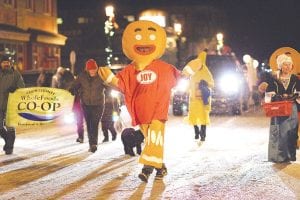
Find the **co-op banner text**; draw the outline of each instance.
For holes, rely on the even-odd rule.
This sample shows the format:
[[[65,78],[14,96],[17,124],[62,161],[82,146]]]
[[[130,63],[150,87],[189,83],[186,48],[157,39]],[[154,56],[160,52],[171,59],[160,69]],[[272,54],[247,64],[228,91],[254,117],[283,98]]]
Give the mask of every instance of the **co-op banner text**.
[[[14,93],[10,93],[8,101],[6,121],[7,126],[33,126],[46,124],[53,123],[57,123],[62,124],[65,118],[72,113],[72,108],[74,100],[74,96],[72,96],[70,92],[62,89],[43,87],[33,87],[29,88],[24,88],[16,90]]]

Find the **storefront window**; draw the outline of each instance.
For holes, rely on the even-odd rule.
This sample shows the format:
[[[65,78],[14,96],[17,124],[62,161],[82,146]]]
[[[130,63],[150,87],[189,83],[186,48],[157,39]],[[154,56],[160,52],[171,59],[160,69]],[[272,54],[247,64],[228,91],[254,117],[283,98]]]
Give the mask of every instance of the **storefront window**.
[[[51,14],[52,12],[52,0],[44,0],[44,12],[48,14]]]
[[[32,0],[26,0],[26,9],[28,9],[34,11],[34,1]]]
[[[4,4],[5,4],[14,8],[16,8],[16,0],[4,0]]]

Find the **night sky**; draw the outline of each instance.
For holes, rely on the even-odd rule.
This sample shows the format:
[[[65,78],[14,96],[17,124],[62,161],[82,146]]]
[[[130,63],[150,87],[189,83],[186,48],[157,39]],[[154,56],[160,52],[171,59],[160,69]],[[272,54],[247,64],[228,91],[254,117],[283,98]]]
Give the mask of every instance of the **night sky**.
[[[277,49],[284,46],[288,46],[300,51],[300,0],[215,0],[129,0],[107,1],[99,0],[95,2],[111,2],[119,6],[132,4],[132,6],[150,8],[154,6],[156,7],[170,5],[176,5],[185,6],[186,4],[199,5],[209,5],[223,10],[228,20],[227,24],[228,24],[225,37],[225,44],[229,45],[239,57],[247,53],[260,61],[265,59],[269,59],[270,55]],[[85,4],[93,3],[96,1],[90,0],[71,0],[72,4],[70,5],[70,0],[58,0],[58,9],[70,8],[70,6],[81,7]]]

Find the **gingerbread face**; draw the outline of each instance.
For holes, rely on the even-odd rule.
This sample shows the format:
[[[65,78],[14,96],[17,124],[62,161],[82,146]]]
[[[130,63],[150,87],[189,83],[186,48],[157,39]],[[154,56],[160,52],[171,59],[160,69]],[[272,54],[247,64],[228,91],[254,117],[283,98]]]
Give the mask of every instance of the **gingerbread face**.
[[[296,74],[300,73],[300,53],[296,50],[292,48],[288,47],[282,47],[278,49],[271,55],[271,56],[269,60],[269,64],[271,68],[273,71],[277,71],[278,69],[276,61],[277,57],[282,54],[285,54],[291,57],[293,61],[293,66],[292,73]]]
[[[166,43],[166,33],[164,29],[155,23],[150,21],[146,21],[136,21],[131,23],[125,28],[122,39],[122,45],[124,54],[131,60],[138,63],[142,62],[146,59],[147,60],[153,60],[161,57],[165,51]]]

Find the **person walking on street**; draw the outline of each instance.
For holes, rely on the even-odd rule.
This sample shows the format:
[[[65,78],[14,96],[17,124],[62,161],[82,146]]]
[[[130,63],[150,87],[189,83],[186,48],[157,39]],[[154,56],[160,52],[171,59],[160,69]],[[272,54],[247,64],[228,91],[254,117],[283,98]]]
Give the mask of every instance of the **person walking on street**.
[[[111,94],[111,90],[110,88],[106,88],[105,91],[105,105],[103,114],[101,120],[102,131],[104,136],[103,142],[108,142],[109,140],[109,136],[108,131],[110,131],[112,138],[113,141],[116,140],[117,134],[114,125],[115,116],[119,116],[119,105],[117,99],[114,99]]]
[[[72,110],[75,115],[75,117],[77,129],[78,139],[77,137],[76,142],[81,143],[85,142],[84,141],[84,116],[82,107],[81,103],[80,92],[79,92],[75,94],[75,96]]]
[[[41,67],[42,68],[39,68],[40,73],[39,75],[36,83],[37,87],[45,87],[47,86],[46,79],[46,73],[45,69]]]
[[[89,141],[89,147],[90,145],[89,151],[94,153],[97,149],[98,141],[98,128],[99,122],[103,112],[104,104],[104,87],[105,89],[104,83],[101,78],[97,74],[98,66],[95,60],[89,59],[86,63],[85,69],[87,69],[82,73],[81,73],[75,81],[70,90],[72,94],[76,94],[76,92],[79,92],[80,100],[81,98],[81,103],[86,123]]]
[[[206,126],[210,123],[210,119],[209,115],[211,108],[210,91],[214,84],[214,81],[211,73],[206,65],[206,57],[207,53],[204,51],[199,54],[197,58],[191,61],[187,64],[183,70],[184,72],[188,68],[197,66],[198,70],[194,74],[190,76],[190,88],[189,111],[187,119],[189,123],[194,126],[195,135],[195,139],[199,139],[200,135],[201,141],[205,141],[206,135]]]
[[[4,55],[1,57],[0,80],[0,134],[3,139],[4,139],[5,143],[3,150],[4,150],[6,154],[12,154],[13,152],[15,137],[15,128],[13,127],[7,127],[5,123],[5,119],[7,110],[7,106],[9,93],[13,93],[16,89],[25,87],[25,85],[22,77],[20,73],[12,67],[12,64],[8,56]]]
[[[80,93],[80,88],[78,92],[77,90],[74,94],[75,96],[73,104],[72,110],[75,116],[76,123],[77,129],[77,133],[78,137],[76,140],[76,142],[81,143],[83,143],[84,139],[84,116],[83,111],[81,106]],[[70,91],[70,90],[72,86],[75,81],[75,78],[69,68],[66,68],[61,75],[60,81],[59,88],[62,89]]]
[[[298,95],[300,90],[300,81],[296,75],[292,74],[293,65],[293,61],[291,57],[285,54],[281,54],[276,58],[278,70],[271,79],[266,81],[260,88],[261,91],[264,86],[266,93],[272,95],[271,101],[282,101],[287,100],[293,102],[292,107],[292,111],[290,116],[275,116],[271,118],[270,127],[269,137],[268,156],[268,161],[276,163],[281,163],[285,162],[296,161],[296,154],[298,134],[298,128],[299,124],[298,119],[298,111],[300,99]]]
[[[58,67],[56,72],[52,77],[51,87],[54,88],[61,88],[61,84],[62,76],[64,72],[64,68],[62,67]]]

